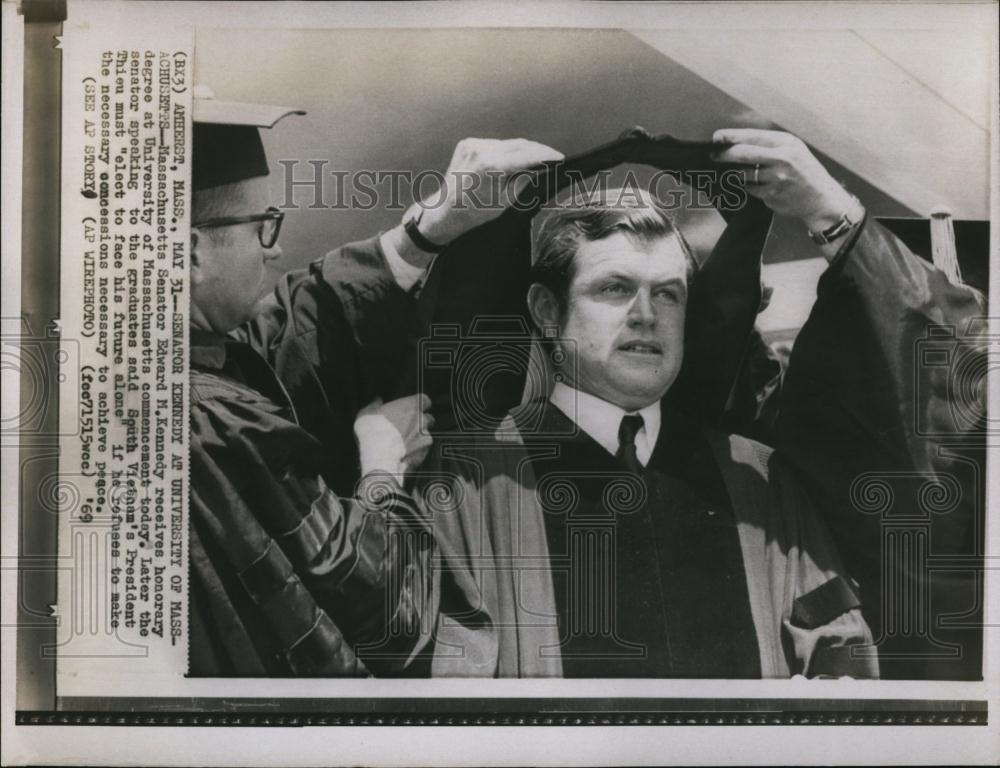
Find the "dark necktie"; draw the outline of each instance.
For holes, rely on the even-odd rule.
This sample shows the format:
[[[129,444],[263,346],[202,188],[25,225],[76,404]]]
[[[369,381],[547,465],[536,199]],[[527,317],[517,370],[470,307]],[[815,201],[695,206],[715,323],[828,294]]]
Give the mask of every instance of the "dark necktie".
[[[639,462],[636,451],[635,438],[640,429],[644,428],[644,422],[642,416],[637,414],[623,416],[618,433],[619,445],[616,457],[623,462],[628,469],[637,474],[641,474],[644,468]]]

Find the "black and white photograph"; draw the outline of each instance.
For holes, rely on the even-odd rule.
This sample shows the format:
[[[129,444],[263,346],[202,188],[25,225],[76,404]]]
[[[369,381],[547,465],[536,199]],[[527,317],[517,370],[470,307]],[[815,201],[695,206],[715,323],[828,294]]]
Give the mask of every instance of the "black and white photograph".
[[[997,3],[384,3],[126,2],[23,0],[4,4],[3,570],[4,764],[486,765],[997,763],[997,405],[999,328],[990,306],[996,285]]]

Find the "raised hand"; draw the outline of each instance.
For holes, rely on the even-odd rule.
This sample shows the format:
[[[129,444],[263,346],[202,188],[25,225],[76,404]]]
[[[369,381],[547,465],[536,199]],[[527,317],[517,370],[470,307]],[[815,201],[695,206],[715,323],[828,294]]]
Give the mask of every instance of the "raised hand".
[[[561,153],[543,144],[520,138],[506,140],[467,138],[457,144],[445,175],[442,189],[428,196],[419,207],[423,209],[419,227],[421,234],[434,243],[445,244],[471,229],[497,217],[514,198],[517,185],[519,172],[541,163],[562,159]],[[515,181],[514,188],[507,189],[511,181]],[[523,183],[527,183],[527,177],[522,175]]]
[[[788,133],[770,130],[733,128],[717,130],[713,136],[713,141],[732,145],[715,153],[714,158],[720,162],[735,163],[746,166],[746,189],[749,194],[760,199],[776,213],[797,218],[803,221],[810,231],[820,232],[836,224],[845,213],[859,215],[857,200],[835,180],[812,153],[802,140]]]

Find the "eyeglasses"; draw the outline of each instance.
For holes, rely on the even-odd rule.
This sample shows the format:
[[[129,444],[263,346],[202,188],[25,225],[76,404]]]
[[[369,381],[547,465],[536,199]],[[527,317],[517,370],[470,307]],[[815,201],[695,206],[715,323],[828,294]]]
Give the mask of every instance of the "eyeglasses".
[[[206,220],[198,223],[192,224],[192,228],[215,228],[255,222],[261,222],[258,232],[258,238],[261,245],[264,249],[272,248],[277,241],[285,213],[272,205],[265,213],[231,217],[222,217]]]

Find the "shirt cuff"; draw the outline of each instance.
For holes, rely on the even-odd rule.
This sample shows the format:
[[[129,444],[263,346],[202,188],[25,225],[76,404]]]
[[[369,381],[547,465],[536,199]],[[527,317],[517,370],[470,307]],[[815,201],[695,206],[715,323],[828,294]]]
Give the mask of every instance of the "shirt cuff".
[[[430,265],[426,268],[417,267],[407,262],[399,255],[387,233],[380,234],[379,241],[389,268],[396,282],[403,290],[408,292],[423,277]]]

